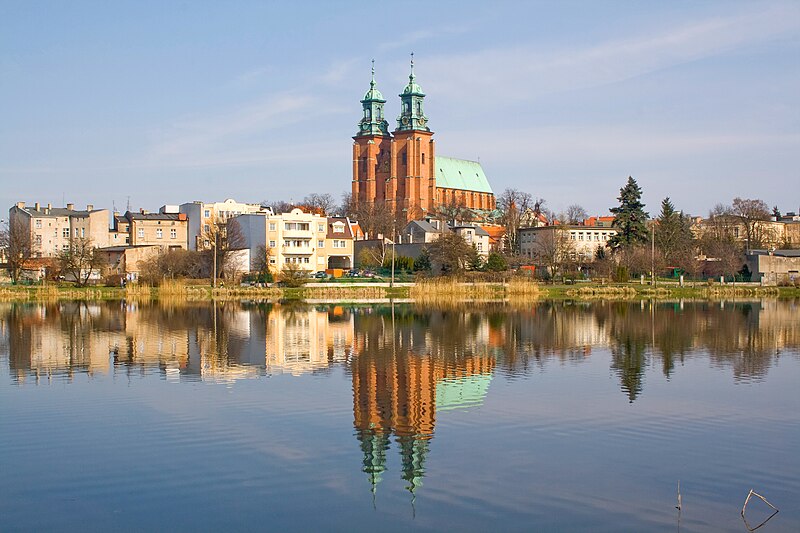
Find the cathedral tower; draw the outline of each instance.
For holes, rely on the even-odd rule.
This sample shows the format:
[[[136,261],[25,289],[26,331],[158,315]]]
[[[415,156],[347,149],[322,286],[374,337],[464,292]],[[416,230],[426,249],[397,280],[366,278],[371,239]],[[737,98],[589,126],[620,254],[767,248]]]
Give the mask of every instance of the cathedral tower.
[[[435,176],[435,146],[423,107],[425,95],[416,80],[412,53],[411,70],[408,83],[401,94],[401,110],[394,136],[392,159],[395,163],[386,196],[394,198],[394,209],[406,212],[406,219],[417,219],[433,214],[436,189]]]
[[[369,89],[361,101],[363,114],[358,126],[358,133],[354,136],[352,196],[353,200],[360,203],[384,202],[386,184],[390,175],[391,136],[388,130],[388,123],[384,115],[384,106],[386,102],[381,93],[376,87],[374,63],[373,59],[372,76]]]

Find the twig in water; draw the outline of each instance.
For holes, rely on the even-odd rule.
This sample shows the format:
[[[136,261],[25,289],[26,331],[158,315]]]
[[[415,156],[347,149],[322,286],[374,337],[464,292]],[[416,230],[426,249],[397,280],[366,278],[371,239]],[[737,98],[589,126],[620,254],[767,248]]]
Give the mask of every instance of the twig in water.
[[[682,499],[680,491],[680,482],[678,479],[677,486],[677,505],[676,507],[680,512],[682,508]]]
[[[775,506],[770,503],[765,497],[757,493],[752,489],[751,489],[746,499],[741,512],[741,515],[744,516],[746,509],[748,503],[751,497],[754,495],[761,499],[766,504],[777,512],[779,510]]]

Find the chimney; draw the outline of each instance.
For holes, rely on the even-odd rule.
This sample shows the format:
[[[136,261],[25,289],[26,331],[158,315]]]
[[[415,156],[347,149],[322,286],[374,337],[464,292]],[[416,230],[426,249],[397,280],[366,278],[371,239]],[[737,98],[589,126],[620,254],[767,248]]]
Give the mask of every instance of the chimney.
[[[93,211],[93,207],[94,208],[93,204],[87,204],[87,211]]]
[[[36,211],[39,211],[40,209],[40,203],[38,202],[37,201],[34,205]]]
[[[66,209],[69,210],[74,210],[74,204],[72,203],[67,203],[66,205]]]
[[[17,202],[16,207],[20,209],[24,209],[25,207],[25,202]]]
[[[49,211],[52,207],[51,203],[48,203],[47,206],[47,210]]]

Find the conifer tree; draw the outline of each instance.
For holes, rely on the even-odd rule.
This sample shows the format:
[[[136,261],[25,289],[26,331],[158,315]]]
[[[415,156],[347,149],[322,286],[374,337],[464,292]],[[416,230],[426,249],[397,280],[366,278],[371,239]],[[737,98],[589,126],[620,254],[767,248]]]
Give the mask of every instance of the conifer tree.
[[[691,248],[692,236],[689,221],[680,213],[676,211],[669,197],[662,199],[661,210],[654,230],[655,236],[655,246],[660,250],[667,261]]]
[[[617,229],[617,234],[608,240],[608,244],[612,249],[625,248],[649,242],[649,233],[646,223],[648,215],[643,209],[645,205],[641,201],[641,189],[633,178],[629,176],[626,185],[620,189],[619,206],[609,209],[615,216],[612,226]]]

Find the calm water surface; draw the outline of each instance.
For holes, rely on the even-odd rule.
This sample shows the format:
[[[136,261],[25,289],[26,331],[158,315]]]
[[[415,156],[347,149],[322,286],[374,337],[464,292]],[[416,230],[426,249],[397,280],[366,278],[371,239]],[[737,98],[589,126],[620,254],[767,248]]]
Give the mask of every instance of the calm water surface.
[[[0,304],[0,530],[81,531],[375,530],[542,531],[748,531],[770,516],[760,500],[750,501],[745,525],[739,513],[751,487],[781,509],[759,532],[800,532],[800,302],[755,300],[702,303],[543,303],[523,308],[466,306],[439,310],[408,305],[316,306],[243,303],[94,303]],[[684,505],[680,514],[675,507],[678,480]]]

